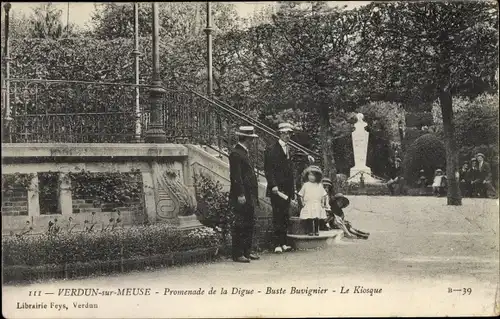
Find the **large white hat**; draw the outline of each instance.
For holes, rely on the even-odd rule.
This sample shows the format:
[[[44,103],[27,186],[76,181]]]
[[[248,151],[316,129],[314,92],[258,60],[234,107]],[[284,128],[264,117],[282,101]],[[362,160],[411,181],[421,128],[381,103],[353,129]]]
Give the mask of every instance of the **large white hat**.
[[[278,131],[281,132],[289,132],[293,131],[293,127],[290,123],[284,122],[285,123],[280,123],[278,126]]]
[[[258,135],[256,134],[253,126],[240,126],[238,132],[236,132],[236,135],[240,136],[244,136],[249,137],[258,138]]]

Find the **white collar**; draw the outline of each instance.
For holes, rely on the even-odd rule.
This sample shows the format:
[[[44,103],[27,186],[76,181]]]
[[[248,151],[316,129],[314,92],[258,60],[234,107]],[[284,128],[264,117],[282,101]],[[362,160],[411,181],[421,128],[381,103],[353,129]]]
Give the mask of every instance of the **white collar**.
[[[287,142],[286,144],[283,140],[279,139],[278,141],[281,146],[283,147],[287,146]]]
[[[244,145],[242,143],[238,143],[238,145],[240,145],[244,150],[248,152],[248,148]]]

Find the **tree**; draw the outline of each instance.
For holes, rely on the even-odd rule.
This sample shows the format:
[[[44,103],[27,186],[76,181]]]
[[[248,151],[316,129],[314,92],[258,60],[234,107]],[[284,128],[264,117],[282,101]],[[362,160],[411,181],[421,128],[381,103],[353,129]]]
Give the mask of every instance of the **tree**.
[[[33,38],[48,38],[57,39],[62,37],[65,33],[65,28],[63,27],[61,18],[62,16],[62,10],[57,9],[50,3],[42,4],[35,8],[33,13],[30,19],[30,33]]]
[[[387,58],[385,67],[390,75],[385,81],[389,88],[402,92],[408,97],[428,92],[430,99],[438,99],[441,107],[445,139],[448,186],[448,205],[461,205],[461,197],[457,179],[458,169],[458,152],[455,136],[455,125],[453,111],[452,95],[464,94],[463,86],[467,84],[482,83],[483,87],[496,87],[495,72],[498,68],[498,10],[494,2],[481,2],[410,2],[376,3],[370,5],[371,23],[376,31],[371,34],[373,42],[379,48],[391,56],[392,64]]]
[[[268,108],[268,112],[276,112],[281,109],[298,108],[316,115],[316,122],[319,128],[323,167],[326,175],[335,180],[336,175],[336,167],[333,145],[334,139],[330,114],[336,110],[351,109],[363,102],[357,90],[357,83],[362,75],[361,61],[362,54],[359,50],[360,33],[365,27],[365,12],[362,8],[355,10],[347,11],[342,8],[331,8],[315,3],[308,2],[301,4],[285,2],[281,4],[271,23],[265,23],[249,29],[238,38],[240,50],[238,56],[240,65],[251,73],[257,82],[259,100]]]
[[[160,3],[159,7],[160,37],[163,42],[175,41],[177,43],[196,37],[203,38],[206,21],[206,4],[198,2],[177,2],[175,3]],[[92,23],[94,27],[94,35],[100,39],[133,38],[134,34],[134,7],[133,3],[103,3],[96,6],[92,16]],[[238,21],[234,5],[225,3],[213,3],[212,7],[213,13],[213,19],[215,32],[225,33],[239,23]],[[151,37],[152,31],[152,8],[150,3],[140,3],[138,7],[139,27],[139,36],[144,37]]]

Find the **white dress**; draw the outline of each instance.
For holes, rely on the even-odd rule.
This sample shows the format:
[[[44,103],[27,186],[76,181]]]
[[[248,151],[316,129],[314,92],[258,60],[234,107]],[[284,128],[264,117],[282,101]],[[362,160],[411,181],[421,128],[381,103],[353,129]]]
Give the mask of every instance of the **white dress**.
[[[443,175],[438,175],[434,177],[434,180],[432,186],[435,187],[441,187],[442,185],[442,183]]]
[[[328,196],[326,192],[321,183],[305,182],[298,194],[301,196],[304,207],[302,209],[300,213],[300,218],[303,219],[315,218],[326,219],[327,215],[325,210],[322,204],[324,196]]]

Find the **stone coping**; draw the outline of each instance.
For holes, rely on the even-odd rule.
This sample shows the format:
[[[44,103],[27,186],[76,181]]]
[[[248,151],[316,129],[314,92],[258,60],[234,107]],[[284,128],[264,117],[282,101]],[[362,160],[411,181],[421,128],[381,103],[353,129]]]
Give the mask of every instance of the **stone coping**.
[[[109,157],[113,158],[120,157],[188,157],[188,149],[184,146],[180,144],[157,144],[135,143],[126,144],[112,143],[2,143],[2,158],[25,158],[62,157],[66,158],[71,157]]]

